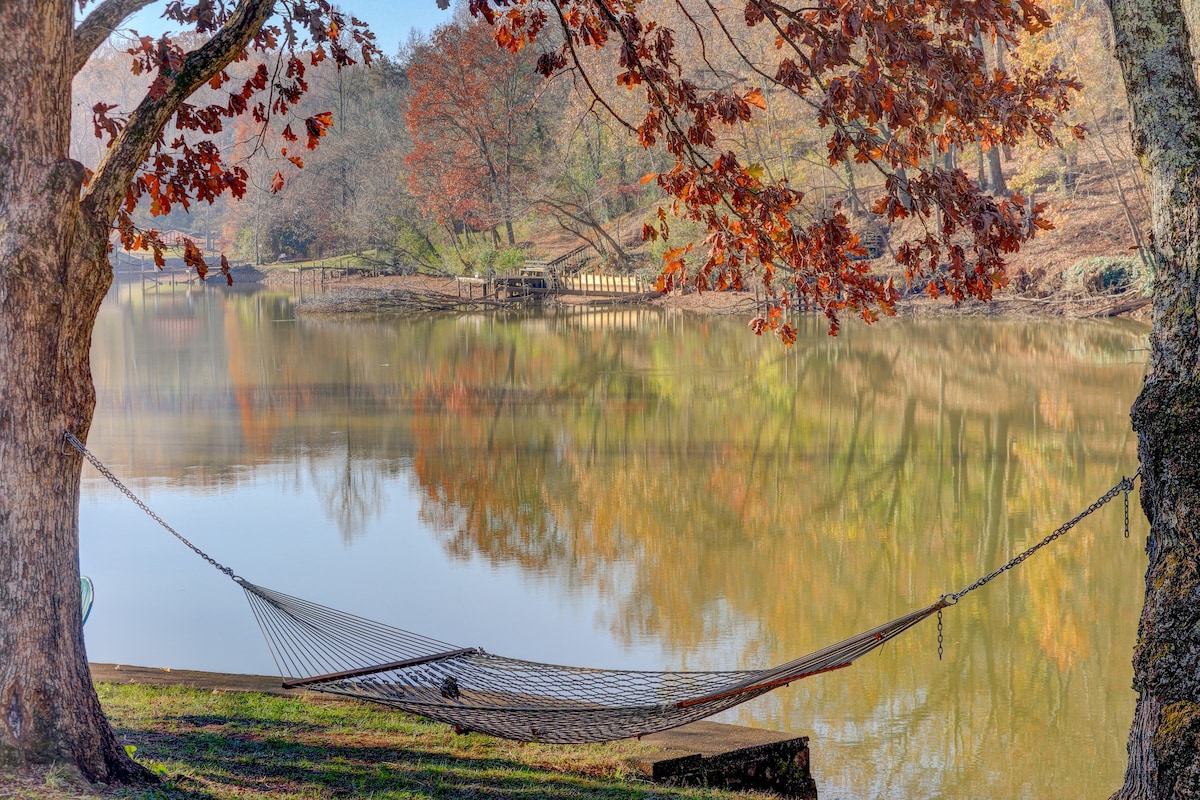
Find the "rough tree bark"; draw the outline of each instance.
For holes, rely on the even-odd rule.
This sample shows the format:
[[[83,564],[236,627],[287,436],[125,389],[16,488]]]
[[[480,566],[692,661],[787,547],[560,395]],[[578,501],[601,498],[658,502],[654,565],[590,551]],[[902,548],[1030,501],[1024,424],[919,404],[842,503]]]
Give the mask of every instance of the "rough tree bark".
[[[106,252],[110,227],[128,186],[159,133],[183,100],[240,52],[270,14],[274,0],[243,0],[223,30],[186,58],[164,95],[147,99],[135,110],[85,190],[83,167],[68,157],[72,75],[103,37],[95,36],[96,27],[108,27],[153,0],[104,0],[74,33],[73,0],[3,0],[0,4],[0,156],[0,708],[0,766],[58,761],[74,764],[89,781],[120,782],[150,775],[126,755],[103,715],[90,678],[81,628],[77,519],[82,458],[61,445],[64,430],[86,439],[96,401],[88,358],[93,324],[113,276]]]
[[[1114,23],[1116,54],[1121,63],[1132,112],[1134,148],[1144,170],[1151,196],[1153,249],[1157,270],[1154,292],[1150,366],[1144,387],[1132,410],[1143,480],[1140,500],[1150,523],[1145,598],[1134,656],[1134,687],[1139,695],[1129,741],[1129,761],[1123,786],[1113,800],[1149,798],[1200,798],[1200,470],[1200,268],[1200,89],[1197,85],[1184,6],[1179,0],[1108,0]]]
[[[61,455],[58,441],[66,428],[86,433],[94,402],[88,364],[91,324],[110,277],[98,270],[80,270],[73,243],[86,237],[78,230],[82,167],[68,158],[73,17],[70,2],[44,3],[7,1],[0,6],[0,119],[6,142],[0,145],[0,465],[0,683],[0,760],[10,763],[67,756],[88,776],[129,778],[138,771],[114,740],[91,686],[80,626],[77,525],[79,458]]]

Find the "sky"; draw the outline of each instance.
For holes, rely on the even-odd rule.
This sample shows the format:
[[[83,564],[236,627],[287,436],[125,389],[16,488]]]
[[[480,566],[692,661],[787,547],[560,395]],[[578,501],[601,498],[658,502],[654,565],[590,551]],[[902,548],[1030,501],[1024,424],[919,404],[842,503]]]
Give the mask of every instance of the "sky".
[[[344,12],[352,14],[365,22],[376,35],[378,47],[387,55],[395,55],[401,42],[408,40],[409,32],[414,28],[425,33],[431,32],[437,25],[451,21],[453,10],[440,10],[435,0],[340,0],[336,3]],[[166,31],[168,25],[161,17],[165,3],[156,3],[134,16],[126,26],[143,34],[157,35]]]

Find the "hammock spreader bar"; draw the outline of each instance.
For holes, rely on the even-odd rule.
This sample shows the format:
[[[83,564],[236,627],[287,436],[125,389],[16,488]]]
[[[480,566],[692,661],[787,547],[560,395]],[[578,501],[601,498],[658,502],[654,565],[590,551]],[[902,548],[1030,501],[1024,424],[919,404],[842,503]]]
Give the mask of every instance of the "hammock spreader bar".
[[[681,701],[677,704],[679,708],[687,708],[709,702],[735,696],[750,691],[762,690],[767,691],[789,685],[791,683],[802,679],[848,667],[852,665],[852,660],[844,663],[813,670],[793,676],[757,683],[747,689],[739,690],[732,690],[719,694],[701,698],[697,698]]]
[[[455,650],[369,667],[341,671],[298,680],[283,680],[282,687],[287,689],[298,688],[318,683],[365,676],[404,668],[417,666],[434,661],[462,655],[480,652],[478,648],[463,648]]]
[[[841,669],[928,618],[1027,559],[1121,493],[1128,495],[1138,474],[1125,478],[1075,517],[1001,567],[958,592],[944,595],[931,605],[777,667],[758,670],[663,672],[594,669],[537,663],[493,655],[477,648],[463,648],[251,584],[211,558],[156,515],[72,434],[62,437],[128,498],[190,549],[242,587],[287,688],[304,688],[381,703],[467,729],[516,740],[573,743],[607,741],[664,730],[704,718],[802,678]]]

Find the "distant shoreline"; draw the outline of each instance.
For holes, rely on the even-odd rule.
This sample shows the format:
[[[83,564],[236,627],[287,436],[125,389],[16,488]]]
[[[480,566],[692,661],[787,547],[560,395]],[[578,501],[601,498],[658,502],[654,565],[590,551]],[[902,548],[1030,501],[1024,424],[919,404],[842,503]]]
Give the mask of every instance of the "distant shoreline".
[[[471,299],[464,295],[455,277],[428,275],[364,276],[340,275],[319,280],[307,277],[301,286],[295,272],[280,268],[263,269],[246,266],[233,269],[234,287],[262,286],[298,292],[302,298],[296,309],[303,315],[331,315],[404,311],[473,311],[521,307],[527,303],[510,300]],[[957,305],[947,299],[935,299],[919,294],[903,297],[897,304],[896,317],[968,316],[973,317],[1052,318],[1110,318],[1149,319],[1151,300],[1133,292],[1080,296],[1065,291],[1036,297],[1001,290],[990,302],[969,300]],[[659,308],[704,315],[755,316],[760,312],[753,292],[691,290],[663,295],[648,294],[604,296],[571,294],[547,295],[541,302],[556,307],[638,307]],[[159,285],[197,284],[195,273],[171,272],[137,274],[119,273],[116,277],[119,282],[151,281]],[[206,280],[226,285],[222,276],[210,274]],[[849,319],[855,312],[847,311],[842,316]]]
[[[425,275],[367,277],[352,276],[331,278],[309,291],[297,310],[306,314],[339,314],[396,310],[454,310],[456,298],[461,300],[456,278]],[[1078,297],[1064,293],[1045,297],[1032,297],[1001,292],[989,302],[971,300],[957,305],[946,299],[933,299],[922,295],[904,298],[897,305],[897,316],[967,316],[1087,318],[1122,317],[1137,319],[1148,317],[1150,299],[1131,293]],[[559,306],[635,306],[670,309],[700,314],[754,316],[757,312],[753,292],[714,291],[692,292],[653,296],[641,295],[602,297],[555,295],[544,302]],[[294,275],[282,270],[268,270],[260,283],[278,288],[293,288]],[[509,303],[478,303],[479,307],[505,308]],[[429,301],[427,309],[422,306],[422,299]]]

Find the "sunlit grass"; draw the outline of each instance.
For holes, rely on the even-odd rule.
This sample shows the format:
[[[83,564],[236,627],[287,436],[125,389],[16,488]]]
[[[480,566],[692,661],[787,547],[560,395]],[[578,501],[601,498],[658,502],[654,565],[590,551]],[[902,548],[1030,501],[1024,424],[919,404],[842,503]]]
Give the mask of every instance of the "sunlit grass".
[[[583,746],[519,744],[477,734],[457,735],[447,726],[383,708],[354,703],[318,702],[245,693],[218,693],[191,689],[99,684],[100,699],[119,738],[137,760],[163,778],[157,786],[137,788],[89,787],[72,767],[56,765],[33,774],[0,775],[0,797],[61,800],[91,795],[162,800],[245,798],[536,798],[550,800],[573,798],[725,798],[738,796],[725,791],[668,789],[638,779],[627,760],[650,747],[633,741]]]

